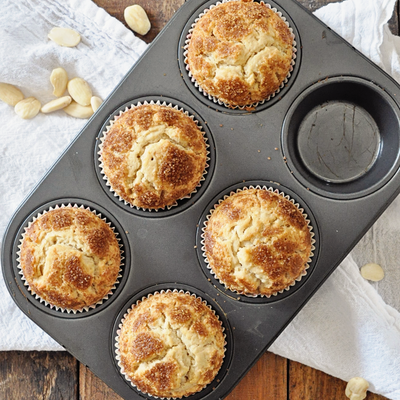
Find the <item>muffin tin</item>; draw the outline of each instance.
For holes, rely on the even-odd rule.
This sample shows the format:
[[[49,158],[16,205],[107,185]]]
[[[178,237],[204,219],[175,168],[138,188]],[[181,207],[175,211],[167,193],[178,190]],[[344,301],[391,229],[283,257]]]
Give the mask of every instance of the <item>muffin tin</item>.
[[[7,229],[2,247],[2,264],[4,279],[12,297],[23,312],[125,399],[139,399],[147,396],[135,390],[121,375],[115,360],[115,333],[121,317],[136,300],[155,291],[175,289],[188,291],[207,301],[220,317],[225,329],[227,348],[224,364],[217,378],[202,391],[189,397],[195,399],[218,399],[226,396],[317,290],[399,192],[400,109],[397,100],[400,88],[392,79],[296,2],[291,0],[269,1],[287,19],[294,32],[298,51],[292,75],[279,94],[253,110],[229,109],[208,99],[193,86],[183,63],[183,48],[191,22],[213,1],[193,0],[184,4],[69,147],[16,212]],[[252,185],[267,186],[287,194],[303,207],[313,227],[315,243],[314,255],[306,276],[289,290],[269,298],[248,298],[226,290],[207,270],[201,250],[201,229],[205,217],[218,199],[232,190]],[[150,212],[129,207],[113,195],[102,178],[98,162],[99,137],[111,117],[126,105],[146,100],[164,101],[183,108],[196,118],[202,126],[210,146],[208,174],[197,193],[170,209]],[[125,259],[121,279],[113,295],[101,305],[86,312],[67,314],[51,309],[34,298],[23,284],[17,269],[18,244],[23,230],[37,213],[55,205],[69,203],[87,206],[102,214],[120,234]]]

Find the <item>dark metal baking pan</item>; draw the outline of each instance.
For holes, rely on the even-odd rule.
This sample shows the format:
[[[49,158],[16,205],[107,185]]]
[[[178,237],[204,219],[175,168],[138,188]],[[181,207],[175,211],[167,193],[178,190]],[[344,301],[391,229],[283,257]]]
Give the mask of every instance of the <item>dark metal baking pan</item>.
[[[212,382],[208,388],[192,397],[198,399],[218,399],[226,396],[312,296],[400,191],[398,164],[400,112],[397,99],[400,95],[400,88],[391,78],[293,0],[269,2],[286,16],[294,30],[301,55],[297,58],[294,72],[280,95],[252,111],[227,109],[194,92],[182,66],[182,51],[180,44],[187,34],[188,22],[211,3],[198,0],[190,0],[182,7],[88,123],[70,146],[19,208],[7,228],[2,247],[2,265],[4,278],[11,295],[21,310],[125,399],[147,398],[128,385],[116,366],[114,348],[114,328],[120,314],[131,300],[147,290],[189,288],[210,301],[229,327],[230,355],[220,380]],[[266,182],[288,194],[306,210],[315,229],[316,251],[308,275],[290,290],[267,301],[253,301],[231,294],[208,276],[198,252],[198,227],[213,201],[232,187],[246,186],[258,182]],[[164,213],[135,212],[128,206],[112,197],[103,183],[95,154],[104,124],[127,103],[154,98],[164,99],[187,109],[201,124],[210,140],[210,169],[206,180],[197,195]],[[76,317],[52,310],[33,298],[22,284],[16,269],[17,245],[23,228],[37,211],[60,203],[77,202],[103,213],[121,235],[126,257],[122,279],[114,294],[99,308]],[[352,172],[343,167],[343,161],[332,163],[337,180],[315,163],[314,152],[307,147],[316,143],[307,136],[318,108],[332,115],[329,135],[318,144],[323,151],[331,152],[330,141],[340,141],[337,132],[344,129],[347,137],[351,137],[350,123],[343,123],[343,118],[360,118],[351,155],[363,154],[362,126],[367,127],[367,133],[371,141],[371,157],[357,159],[361,166]],[[324,136],[324,122],[317,128]],[[357,110],[352,114],[346,114],[352,107]]]

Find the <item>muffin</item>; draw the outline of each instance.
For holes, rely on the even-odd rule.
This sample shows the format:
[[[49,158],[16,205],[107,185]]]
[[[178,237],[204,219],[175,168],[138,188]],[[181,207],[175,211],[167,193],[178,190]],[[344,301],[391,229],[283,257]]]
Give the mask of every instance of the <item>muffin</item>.
[[[207,154],[205,141],[202,133],[194,121],[183,112],[171,107],[154,104],[146,104],[131,108],[120,115],[107,132],[102,145],[101,156],[103,171],[113,189],[122,199],[134,206],[145,209],[157,209],[175,205],[177,201],[191,194],[199,184],[205,171]]]
[[[119,274],[121,258],[119,245],[114,233],[107,223],[87,209],[69,206],[51,210],[38,217],[25,231],[20,250],[20,267],[26,281],[33,292],[51,305],[62,309],[81,310],[85,307],[92,306],[99,302],[108,294],[115,284]]]
[[[293,35],[290,29],[279,15],[263,3],[242,0],[226,2],[213,7],[200,18],[194,27],[187,50],[187,57],[186,61],[191,74],[200,87],[209,95],[213,96],[227,105],[234,106],[247,106],[265,100],[280,88],[291,69],[293,50]]]
[[[137,305],[133,307],[123,321],[117,338],[118,344],[117,357],[121,371],[129,381],[141,391],[150,395],[165,398],[179,398],[193,394],[201,390],[215,378],[223,362],[225,341],[222,327],[219,320],[210,308],[199,299],[187,293],[175,291],[168,291],[155,294],[144,299]]]
[[[297,279],[304,275],[311,255],[311,236],[308,222],[300,211],[291,201],[279,194],[260,188],[253,188],[241,191],[229,196],[218,205],[212,213],[204,230],[204,250],[209,266],[219,280],[230,290],[250,296],[271,296],[293,285]]]

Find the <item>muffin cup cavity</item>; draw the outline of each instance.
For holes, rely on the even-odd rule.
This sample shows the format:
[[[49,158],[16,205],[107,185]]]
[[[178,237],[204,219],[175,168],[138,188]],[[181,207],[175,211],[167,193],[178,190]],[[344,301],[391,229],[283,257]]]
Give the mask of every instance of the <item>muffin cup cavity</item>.
[[[210,280],[212,284],[218,283],[217,288],[230,297],[247,302],[268,302],[281,299],[292,293],[296,286],[300,286],[304,282],[315,263],[315,254],[317,249],[316,232],[315,224],[309,212],[305,211],[304,207],[294,200],[293,197],[284,192],[290,191],[286,188],[282,188],[279,184],[274,186],[258,184],[243,186],[239,184],[226,191],[216,198],[210,205],[207,212],[205,212],[199,224],[199,228],[197,233],[198,253],[199,260],[203,270],[208,277],[212,277]],[[209,220],[216,209],[224,200],[235,194],[250,189],[257,189],[266,190],[282,197],[289,201],[300,211],[306,222],[310,233],[311,241],[311,251],[304,270],[290,285],[281,290],[275,292],[270,295],[264,294],[253,295],[245,292],[232,289],[219,278],[217,273],[212,268],[207,257],[205,246],[205,233]]]
[[[169,400],[190,397],[194,399],[201,398],[208,394],[203,392],[207,388],[211,390],[210,385],[213,383],[218,385],[226,371],[228,366],[226,365],[230,358],[230,351],[226,349],[232,345],[227,343],[227,335],[229,336],[229,340],[231,340],[230,330],[227,331],[225,326],[227,321],[221,321],[220,317],[212,306],[205,300],[197,294],[190,290],[175,288],[170,289],[162,289],[154,291],[144,295],[134,296],[138,299],[134,299],[125,306],[116,321],[116,324],[113,332],[114,348],[114,355],[117,368],[127,383],[136,391],[152,398]],[[141,391],[132,381],[126,373],[121,361],[120,343],[119,345],[121,330],[124,322],[128,316],[138,305],[154,296],[164,294],[166,293],[176,293],[185,294],[201,301],[214,315],[218,319],[224,339],[224,353],[222,356],[222,365],[214,379],[196,392],[186,396],[176,397],[159,397],[146,392]],[[177,284],[175,287],[184,286]],[[173,287],[165,284],[161,287],[166,286]],[[227,355],[228,360],[225,359]]]
[[[170,215],[175,208],[181,209],[190,204],[190,199],[199,196],[208,180],[208,175],[213,168],[214,162],[211,158],[212,146],[213,142],[208,130],[203,123],[190,112],[173,101],[168,101],[156,99],[154,100],[149,98],[131,102],[126,104],[115,112],[105,124],[101,132],[96,148],[96,152],[95,156],[96,160],[98,176],[103,181],[105,188],[110,196],[117,204],[122,205],[134,213],[145,216],[157,216]],[[104,170],[104,166],[102,157],[103,145],[108,133],[113,125],[118,119],[122,115],[126,112],[133,109],[145,105],[156,105],[170,108],[181,112],[192,120],[202,134],[205,143],[206,153],[206,161],[204,170],[200,180],[192,192],[175,201],[175,203],[164,207],[154,208],[149,208],[139,207],[129,202],[120,196],[115,190],[109,180]]]
[[[360,78],[348,76],[327,78],[312,85],[299,95],[287,112],[282,129],[282,144],[284,155],[287,159],[287,165],[297,179],[306,187],[320,195],[337,199],[350,199],[365,196],[377,190],[387,182],[399,167],[400,162],[398,150],[400,143],[400,122],[398,116],[398,107],[388,93],[373,83]]]
[[[223,3],[240,1],[242,0],[223,0],[210,4],[207,8],[203,9],[201,13],[197,15],[193,22],[185,33],[184,43],[182,43],[183,49],[183,62],[181,68],[184,69],[188,77],[192,87],[213,103],[227,109],[241,111],[253,111],[257,108],[269,102],[280,93],[282,89],[286,86],[293,73],[296,61],[298,51],[297,47],[296,36],[293,29],[288,20],[275,6],[263,1],[259,1],[260,4],[264,5],[270,9],[280,17],[288,28],[293,39],[292,46],[292,57],[288,74],[282,82],[277,90],[261,101],[260,101],[245,105],[238,105],[226,103],[221,100],[217,97],[209,94],[204,90],[192,75],[188,61],[187,55],[193,31],[198,21],[206,14],[215,7]]]
[[[93,208],[82,205],[79,205],[75,203],[60,203],[43,210],[34,216],[23,229],[20,235],[16,261],[17,261],[17,270],[21,280],[26,289],[32,297],[34,299],[47,308],[56,312],[74,315],[84,314],[101,306],[114,294],[122,279],[125,266],[124,248],[121,242],[121,238],[119,233],[107,218],[103,217],[102,214]],[[21,247],[27,231],[36,220],[51,211],[61,209],[66,207],[70,208],[72,207],[78,209],[84,209],[92,213],[107,224],[114,233],[117,240],[120,251],[120,264],[117,278],[114,284],[106,295],[100,300],[93,304],[77,309],[64,308],[49,302],[38,295],[30,286],[24,275],[21,264]]]

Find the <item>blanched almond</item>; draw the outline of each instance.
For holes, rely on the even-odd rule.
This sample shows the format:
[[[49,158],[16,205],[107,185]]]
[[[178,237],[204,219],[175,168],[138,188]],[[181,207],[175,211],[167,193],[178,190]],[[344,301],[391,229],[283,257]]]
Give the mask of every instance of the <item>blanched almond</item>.
[[[57,44],[61,46],[68,47],[74,47],[79,44],[81,38],[79,33],[72,29],[66,28],[55,27],[53,28],[52,28],[48,35],[49,38]]]
[[[67,87],[69,93],[73,100],[74,100],[79,104],[83,106],[87,106],[91,104],[92,91],[88,83],[84,79],[80,78],[73,78],[68,82]]]
[[[147,34],[151,27],[149,19],[144,9],[139,5],[133,5],[128,7],[124,11],[124,18],[129,27],[134,31],[141,35]]]
[[[62,96],[66,90],[68,81],[68,77],[67,72],[62,68],[60,67],[53,70],[50,76],[50,82],[52,83],[53,87],[53,94],[58,97]]]
[[[368,263],[361,267],[360,272],[363,277],[368,280],[373,281],[379,281],[383,279],[384,277],[384,272],[382,268],[379,264],[373,263]]]
[[[20,90],[14,86],[10,84],[4,83],[0,83],[0,100],[1,100],[8,104],[12,106],[14,106],[19,102],[24,99],[24,96]]]
[[[42,106],[41,111],[43,113],[50,113],[64,108],[70,104],[72,100],[70,96],[65,96],[51,101]]]
[[[79,104],[74,101],[73,101],[66,107],[62,109],[67,113],[67,114],[76,118],[80,118],[85,119],[90,118],[93,114],[93,110],[91,106],[83,106]]]
[[[349,380],[345,389],[345,395],[351,400],[362,400],[366,398],[367,396],[367,391],[369,387],[369,382],[364,379],[365,378],[358,377],[354,377]]]
[[[17,115],[24,119],[30,119],[36,116],[39,112],[41,107],[41,103],[35,98],[34,97],[30,97],[25,99],[24,99],[17,103],[14,108]]]
[[[93,112],[96,112],[98,108],[99,108],[102,103],[102,101],[99,97],[95,96],[92,96],[91,101],[90,100]]]

